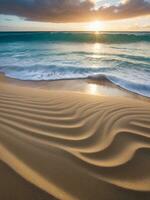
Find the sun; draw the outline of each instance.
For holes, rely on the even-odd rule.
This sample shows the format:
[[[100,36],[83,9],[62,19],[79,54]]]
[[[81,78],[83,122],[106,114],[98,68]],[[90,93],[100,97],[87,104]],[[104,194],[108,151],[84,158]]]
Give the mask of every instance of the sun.
[[[98,32],[102,30],[103,28],[103,23],[99,21],[96,21],[89,23],[88,26],[89,31],[93,31]]]

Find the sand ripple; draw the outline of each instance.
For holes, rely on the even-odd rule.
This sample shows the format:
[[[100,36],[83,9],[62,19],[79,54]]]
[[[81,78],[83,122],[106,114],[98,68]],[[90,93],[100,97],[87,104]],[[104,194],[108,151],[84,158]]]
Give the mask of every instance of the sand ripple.
[[[96,97],[88,95],[78,94],[66,92],[41,92],[35,96],[18,94],[18,96],[3,91],[0,95],[0,154],[1,160],[27,180],[57,198],[66,200],[77,199],[119,199],[142,199],[141,195],[145,194],[145,199],[148,199],[150,190],[150,104],[145,102],[136,101],[123,98],[107,97]]]

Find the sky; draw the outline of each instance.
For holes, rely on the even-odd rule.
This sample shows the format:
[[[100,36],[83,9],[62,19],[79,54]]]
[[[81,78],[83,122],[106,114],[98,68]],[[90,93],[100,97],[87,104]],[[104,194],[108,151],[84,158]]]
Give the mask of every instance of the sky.
[[[150,31],[150,0],[12,0],[0,0],[0,31]]]

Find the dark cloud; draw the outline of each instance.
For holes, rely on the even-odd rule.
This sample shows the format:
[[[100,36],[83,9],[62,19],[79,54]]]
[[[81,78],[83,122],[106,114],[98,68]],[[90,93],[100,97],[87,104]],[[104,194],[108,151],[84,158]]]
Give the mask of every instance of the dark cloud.
[[[94,9],[94,5],[93,1],[89,0],[81,0],[83,1],[77,0],[12,0],[0,0],[0,14],[5,14],[14,15],[26,18],[28,20],[38,21],[51,22],[79,22],[92,20],[97,19],[109,20],[135,17],[150,14],[150,0],[127,0],[117,5],[104,6],[100,6],[97,10]]]
[[[84,1],[76,0],[13,0],[13,3],[12,0],[0,0],[0,13],[3,14],[16,15],[22,17],[24,17],[29,20],[39,21],[60,22],[82,21],[82,16],[83,18],[87,15],[88,16],[90,9],[93,8],[94,4],[89,0]]]

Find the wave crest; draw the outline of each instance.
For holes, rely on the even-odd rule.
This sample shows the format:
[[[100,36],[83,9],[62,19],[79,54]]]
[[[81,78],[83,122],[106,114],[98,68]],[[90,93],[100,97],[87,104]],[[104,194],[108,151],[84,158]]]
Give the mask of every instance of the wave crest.
[[[48,42],[79,42],[96,43],[94,42],[101,43],[126,43],[145,42],[150,42],[150,34],[148,33],[101,33],[97,34],[97,35],[91,32],[84,33],[80,32],[15,32],[11,33],[0,33],[0,42],[5,42],[24,41],[28,41],[32,42],[36,41],[41,42],[45,41]]]

